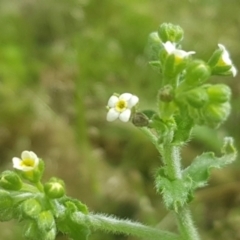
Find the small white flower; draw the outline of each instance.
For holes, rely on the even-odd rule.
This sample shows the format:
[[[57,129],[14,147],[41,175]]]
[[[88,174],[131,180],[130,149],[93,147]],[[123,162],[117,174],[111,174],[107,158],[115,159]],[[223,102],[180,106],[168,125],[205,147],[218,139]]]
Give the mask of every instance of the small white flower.
[[[218,65],[222,64],[224,66],[228,65],[232,65],[232,60],[231,62],[230,56],[224,45],[220,44],[218,44],[218,46],[222,52],[221,58],[220,58],[218,63],[220,64]]]
[[[116,120],[118,117],[121,121],[126,122],[128,122],[130,118],[131,114],[131,109],[138,103],[139,99],[138,97],[129,93],[124,93],[119,96],[114,95],[109,98],[107,109],[108,107],[108,111],[106,119],[111,122],[112,121]]]
[[[165,49],[169,55],[174,54],[177,58],[182,59],[189,56],[189,55],[194,54],[196,53],[193,51],[191,51],[187,52],[183,50],[177,49],[175,44],[169,41],[165,42],[167,43],[163,43],[163,45]]]
[[[237,73],[237,69],[235,67],[232,63],[232,61],[230,57],[229,53],[226,49],[224,45],[220,44],[218,44],[218,48],[219,47],[221,51],[222,49],[222,54],[220,58],[217,63],[217,66],[231,66],[230,70],[228,71],[235,77]]]
[[[39,159],[35,153],[31,151],[23,151],[21,155],[21,159],[17,157],[14,157],[12,160],[13,164],[13,168],[15,168],[19,170],[21,170],[25,172],[34,170],[38,165],[39,163]]]

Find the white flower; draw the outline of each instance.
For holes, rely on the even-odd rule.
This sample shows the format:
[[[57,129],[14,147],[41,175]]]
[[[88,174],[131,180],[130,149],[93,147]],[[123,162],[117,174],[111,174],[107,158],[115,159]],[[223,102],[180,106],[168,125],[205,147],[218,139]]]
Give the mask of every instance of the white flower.
[[[21,159],[17,157],[14,157],[12,160],[13,164],[13,168],[15,168],[19,170],[21,170],[25,172],[34,170],[38,165],[39,163],[39,159],[35,153],[31,151],[23,151],[21,155]]]
[[[108,111],[106,119],[111,122],[112,121],[116,120],[118,117],[121,121],[126,122],[128,122],[130,118],[131,114],[131,109],[138,103],[139,99],[138,97],[129,93],[124,93],[119,96],[114,95],[109,98],[107,109],[108,107]]]
[[[189,55],[194,54],[196,53],[193,51],[191,51],[187,52],[183,50],[177,49],[175,44],[169,41],[165,42],[167,43],[162,43],[165,49],[169,55],[174,54],[177,58],[182,59],[189,56]]]
[[[230,70],[228,71],[235,77],[237,73],[237,69],[235,67],[232,63],[232,61],[230,57],[229,53],[226,49],[224,45],[220,44],[218,44],[218,48],[219,47],[221,51],[222,49],[222,54],[220,58],[217,63],[217,66],[231,66]]]
[[[231,62],[230,56],[224,45],[220,44],[218,44],[218,46],[222,52],[221,58],[220,58],[218,63],[224,65],[224,66],[228,65],[232,65],[232,60]]]

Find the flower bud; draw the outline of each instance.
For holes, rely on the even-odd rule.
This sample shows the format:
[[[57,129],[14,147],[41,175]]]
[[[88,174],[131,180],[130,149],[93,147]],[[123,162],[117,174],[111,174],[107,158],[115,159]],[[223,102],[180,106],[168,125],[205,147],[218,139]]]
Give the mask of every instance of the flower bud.
[[[224,102],[226,103],[218,104],[210,104],[204,107],[203,111],[202,112],[206,121],[207,124],[211,126],[216,127],[220,124],[226,120],[230,113],[231,107],[229,102]]]
[[[141,127],[148,126],[149,124],[149,120],[147,116],[143,113],[141,112],[136,112],[138,113],[134,113],[132,117],[132,123],[137,127]]]
[[[33,219],[38,217],[39,214],[42,210],[42,208],[40,204],[36,199],[33,198],[25,200],[22,204],[22,211],[24,215],[28,217],[33,218]]]
[[[170,85],[165,85],[164,87],[159,90],[158,94],[158,98],[160,101],[167,102],[171,102],[173,100],[174,96],[173,87]]]
[[[192,107],[196,108],[200,108],[204,106],[208,101],[209,100],[208,95],[206,89],[199,87],[200,88],[195,88],[192,90],[188,91],[186,97],[188,102]]]
[[[172,23],[165,23],[161,24],[158,30],[158,34],[160,38],[163,42],[167,42],[168,41],[177,43],[181,41],[183,38],[184,33],[182,28],[180,26],[171,24]]]
[[[200,60],[193,60],[188,66],[186,70],[185,80],[188,85],[195,86],[199,85],[205,82],[211,75],[211,70],[209,66],[204,62]]]
[[[54,240],[56,236],[56,226],[54,217],[51,211],[44,211],[40,213],[37,219],[37,221],[38,229],[39,229],[41,233],[44,237],[43,239]]]
[[[235,77],[237,73],[237,69],[235,67],[232,63],[232,61],[230,58],[230,56],[224,45],[220,44],[218,44],[219,49],[216,50],[210,58],[208,62],[208,63],[212,70],[212,74],[215,75],[224,75],[231,76]]]
[[[53,199],[58,198],[59,198],[65,195],[65,186],[64,182],[60,179],[54,178],[53,176],[48,182],[44,184],[44,189],[45,193],[48,197]]]
[[[231,97],[231,90],[227,85],[223,84],[215,84],[217,85],[213,85],[207,88],[207,92],[209,97],[209,100],[214,103],[223,103],[229,101]]]
[[[22,182],[19,176],[16,172],[10,171],[4,171],[0,176],[0,187],[1,187],[8,190],[16,190],[14,191],[20,190],[22,186]]]
[[[37,223],[33,220],[29,221],[24,225],[23,233],[24,231],[24,237],[27,239],[35,239],[36,237],[37,235],[38,237],[39,231],[37,225]]]

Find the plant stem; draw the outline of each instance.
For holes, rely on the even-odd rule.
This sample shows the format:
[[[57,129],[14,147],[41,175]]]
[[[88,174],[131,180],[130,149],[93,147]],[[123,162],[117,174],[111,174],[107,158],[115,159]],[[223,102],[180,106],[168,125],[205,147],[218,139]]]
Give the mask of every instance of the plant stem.
[[[163,146],[158,144],[157,140],[157,136],[152,133],[148,128],[141,128],[141,129],[148,137],[155,146],[161,155],[162,155],[164,164],[165,164],[168,177],[173,180],[178,179],[182,179],[181,162],[180,151],[180,147],[175,145],[171,143],[173,135],[173,132],[170,132]],[[186,240],[199,240],[200,238],[198,233],[194,225],[188,206],[185,206],[181,208],[178,208],[178,212],[175,212],[178,223],[179,228],[181,235],[181,239]]]
[[[180,160],[180,156],[179,147],[171,144],[172,143],[167,143],[163,148],[163,155],[164,161],[166,165],[167,172],[170,179],[180,179],[182,178],[181,165]]]
[[[148,227],[139,223],[130,221],[128,220],[121,220],[114,217],[98,214],[90,214],[86,215],[80,212],[75,212],[72,217],[78,224],[86,224],[91,227],[95,230],[100,230],[108,232],[112,232],[118,234],[122,234],[131,235],[146,239],[157,240],[180,240],[180,237],[175,234],[169,232],[156,229],[157,228]]]
[[[177,214],[176,212],[176,217],[177,215],[179,229],[181,233],[182,239],[187,240],[199,240],[200,238],[198,233],[194,225],[189,208],[186,206],[180,209],[179,210]]]
[[[163,147],[162,157],[164,158],[164,163],[165,161],[167,173],[169,178],[173,180],[180,179],[182,179],[181,162],[180,151],[180,147],[172,144],[170,142],[166,142]],[[184,205],[186,206],[180,207],[179,207],[177,213],[176,211],[176,215],[178,222],[178,224],[182,239],[187,240],[199,240],[200,238],[198,233],[194,225],[188,206]]]

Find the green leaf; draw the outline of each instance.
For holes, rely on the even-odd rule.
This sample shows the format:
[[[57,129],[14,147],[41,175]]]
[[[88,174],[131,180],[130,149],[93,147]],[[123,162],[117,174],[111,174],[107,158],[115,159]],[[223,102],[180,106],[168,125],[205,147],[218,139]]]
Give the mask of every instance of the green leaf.
[[[75,240],[79,240],[79,239],[83,240],[87,240],[89,235],[90,235],[90,231],[88,226],[84,224],[80,224],[74,221],[72,217],[73,212],[74,214],[75,209],[74,203],[68,202],[66,211],[64,217],[61,217],[61,219],[58,219],[57,223],[57,227],[59,231],[68,235],[71,239]]]
[[[191,201],[193,197],[192,196],[192,183],[191,179],[187,177],[182,179],[178,179],[172,180],[168,179],[164,172],[164,168],[161,168],[156,178],[156,185],[157,191],[162,193],[164,202],[166,207],[177,212],[179,208],[183,207],[186,203]]]
[[[8,221],[12,219],[13,217],[13,206],[14,202],[12,198],[9,193],[9,192],[0,189],[0,221]]]
[[[233,139],[229,137],[227,137],[226,139],[225,137],[224,145],[222,151],[223,155],[221,157],[217,157],[211,152],[207,153],[203,153],[203,154],[195,158],[191,165],[183,171],[183,174],[184,178],[188,178],[192,179],[192,188],[194,189],[196,188],[205,186],[210,175],[210,170],[213,168],[219,168],[223,167],[228,164],[232,163],[236,158],[237,154],[236,150],[233,144]]]

